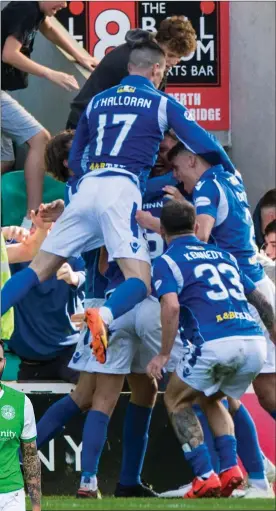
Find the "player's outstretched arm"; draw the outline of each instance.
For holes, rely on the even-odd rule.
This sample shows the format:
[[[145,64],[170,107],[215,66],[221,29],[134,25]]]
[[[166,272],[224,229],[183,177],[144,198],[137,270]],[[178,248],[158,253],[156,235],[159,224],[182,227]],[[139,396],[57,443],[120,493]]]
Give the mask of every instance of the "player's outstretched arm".
[[[226,171],[234,173],[236,169],[222,146],[216,138],[201,127],[194,121],[186,108],[171,98],[168,98],[167,109],[168,127],[173,129],[179,139],[191,149],[195,153],[202,156],[212,165],[222,164]]]
[[[27,486],[32,505],[32,511],[41,511],[41,465],[37,450],[36,441],[31,442],[21,442],[21,446],[23,459],[23,465],[25,481]]]
[[[252,304],[257,310],[260,316],[260,317],[268,331],[270,335],[272,341],[276,346],[276,320],[272,305],[268,302],[265,296],[259,291],[256,289],[250,293],[246,295],[248,302]]]

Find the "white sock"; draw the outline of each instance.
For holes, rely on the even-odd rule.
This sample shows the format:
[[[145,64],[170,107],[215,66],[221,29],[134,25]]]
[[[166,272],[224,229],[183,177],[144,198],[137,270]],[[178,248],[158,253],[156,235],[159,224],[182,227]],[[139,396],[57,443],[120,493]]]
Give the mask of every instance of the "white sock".
[[[249,486],[253,487],[257,489],[265,491],[269,489],[270,486],[266,476],[264,474],[264,478],[262,479],[252,479],[248,478],[248,482]]]
[[[96,474],[95,476],[90,476],[89,481],[88,480],[87,476],[82,476],[81,479],[80,487],[86,490],[96,491],[98,487]]]
[[[209,478],[214,472],[214,470],[212,470],[208,472],[203,474],[202,475],[198,477],[198,479],[203,480],[205,480]]]
[[[104,307],[100,307],[99,312],[100,315],[105,324],[109,326],[111,324],[113,320],[113,316],[111,311],[108,307],[102,306]]]

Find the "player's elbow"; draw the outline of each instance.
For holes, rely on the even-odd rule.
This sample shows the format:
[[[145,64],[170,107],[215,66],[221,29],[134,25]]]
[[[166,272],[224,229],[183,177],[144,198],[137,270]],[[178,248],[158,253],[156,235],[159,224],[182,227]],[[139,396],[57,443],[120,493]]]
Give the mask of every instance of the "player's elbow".
[[[177,317],[178,316],[180,311],[180,307],[177,295],[171,293],[162,297],[161,305],[162,309],[166,314],[169,318]]]

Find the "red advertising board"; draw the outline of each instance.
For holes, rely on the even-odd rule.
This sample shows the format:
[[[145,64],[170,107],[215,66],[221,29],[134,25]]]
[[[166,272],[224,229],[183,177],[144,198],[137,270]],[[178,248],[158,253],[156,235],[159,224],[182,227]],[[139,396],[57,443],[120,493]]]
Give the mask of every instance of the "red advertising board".
[[[178,65],[169,71],[167,92],[189,109],[193,117],[204,127],[209,130],[226,131],[230,130],[229,105],[229,2],[197,1],[157,1],[153,2],[133,1],[92,1],[86,2],[69,2],[67,12],[62,10],[59,16],[60,20],[77,40],[82,41],[88,51],[100,59],[108,52],[118,45],[124,43],[126,33],[129,29],[138,27],[151,31],[156,31],[161,21],[165,18],[175,14],[184,15],[190,20],[197,33],[197,50],[192,54],[182,58]]]

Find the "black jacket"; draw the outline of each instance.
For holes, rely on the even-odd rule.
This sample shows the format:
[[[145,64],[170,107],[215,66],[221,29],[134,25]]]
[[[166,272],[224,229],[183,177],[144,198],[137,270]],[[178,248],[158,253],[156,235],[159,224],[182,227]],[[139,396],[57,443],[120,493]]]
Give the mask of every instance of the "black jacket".
[[[106,55],[104,57],[85,83],[83,87],[74,100],[71,105],[71,111],[68,120],[67,127],[75,128],[83,112],[92,98],[97,94],[120,83],[123,78],[128,75],[128,64],[130,52],[135,45],[149,40],[151,36],[150,32],[140,29],[128,30],[125,39],[127,42],[119,46]],[[164,90],[166,84],[162,82],[160,89]]]

